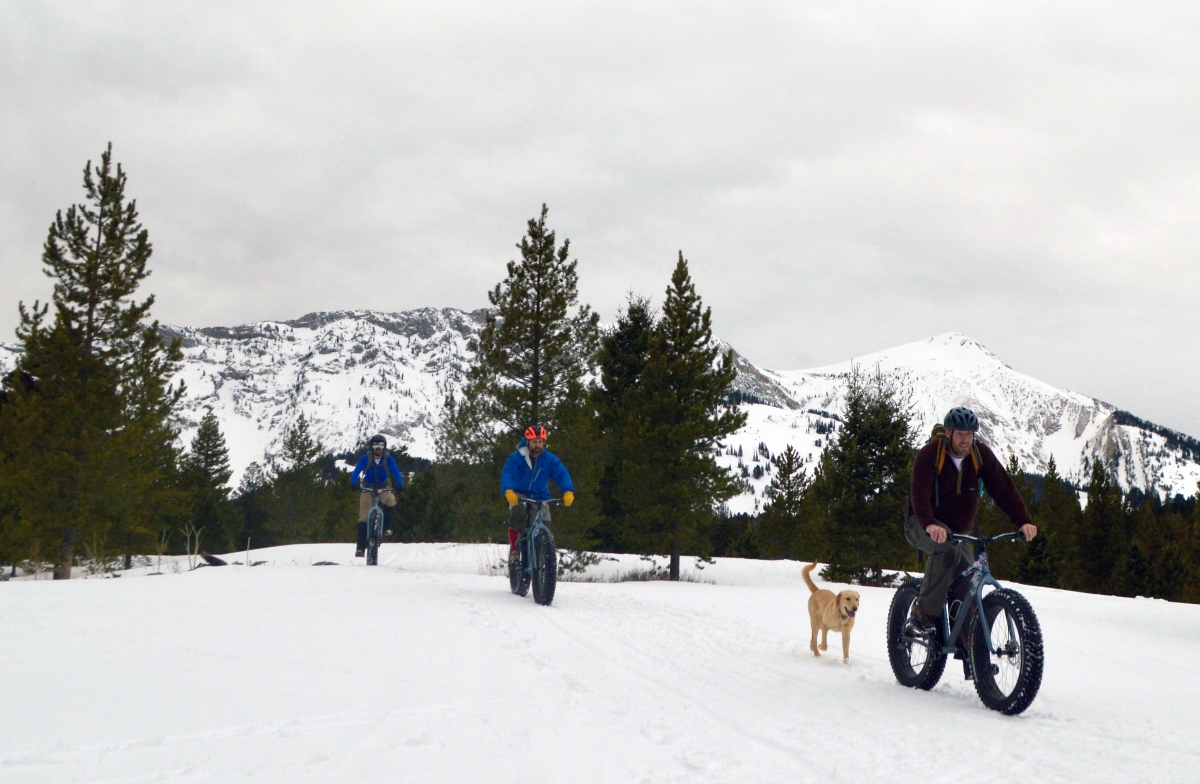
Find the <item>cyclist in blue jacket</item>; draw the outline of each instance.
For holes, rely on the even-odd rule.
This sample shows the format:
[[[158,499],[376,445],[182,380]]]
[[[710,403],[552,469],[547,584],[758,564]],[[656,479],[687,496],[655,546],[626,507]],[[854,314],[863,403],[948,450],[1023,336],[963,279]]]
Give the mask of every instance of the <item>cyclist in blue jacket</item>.
[[[385,436],[379,433],[370,439],[368,453],[363,455],[356,465],[351,475],[351,487],[359,490],[359,478],[362,477],[360,500],[359,520],[357,528],[357,545],[355,557],[363,557],[367,538],[366,520],[373,503],[371,488],[385,488],[379,495],[380,504],[386,509],[396,506],[395,493],[403,488],[403,480],[397,464],[391,454],[387,452],[387,444]],[[391,482],[394,478],[396,492],[393,492]]]
[[[548,483],[552,480],[563,493],[563,505],[570,507],[574,500],[573,485],[569,472],[557,456],[545,449],[547,434],[546,428],[530,426],[525,432],[524,438],[518,443],[516,451],[508,458],[502,471],[501,490],[510,506],[509,529],[510,552],[515,550],[518,534],[533,521],[536,510],[519,503],[523,499],[539,501],[543,520],[550,522],[549,504],[544,503],[551,498]]]

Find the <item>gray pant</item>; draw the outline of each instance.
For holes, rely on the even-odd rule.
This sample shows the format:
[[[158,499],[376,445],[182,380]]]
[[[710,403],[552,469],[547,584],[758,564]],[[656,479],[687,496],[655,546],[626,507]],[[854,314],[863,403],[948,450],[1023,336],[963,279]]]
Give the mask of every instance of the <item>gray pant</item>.
[[[537,512],[537,507],[518,503],[510,508],[509,527],[521,531],[531,524]],[[551,519],[549,504],[543,502],[539,506],[544,523],[550,523]],[[524,501],[526,496],[519,496]]]
[[[934,617],[941,616],[941,607],[945,604],[951,582],[974,562],[973,549],[969,542],[955,542],[948,540],[942,543],[935,542],[914,515],[906,518],[904,528],[906,540],[915,548],[927,554],[925,573],[917,603],[921,610]],[[949,532],[949,528],[938,520],[938,525]]]

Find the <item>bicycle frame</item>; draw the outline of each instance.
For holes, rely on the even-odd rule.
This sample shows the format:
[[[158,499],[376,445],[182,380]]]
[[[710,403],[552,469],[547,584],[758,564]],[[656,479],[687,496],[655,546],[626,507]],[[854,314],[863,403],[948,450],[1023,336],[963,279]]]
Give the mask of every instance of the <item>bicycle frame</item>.
[[[386,486],[375,486],[368,488],[372,495],[373,504],[367,515],[367,538],[366,543],[368,551],[368,565],[373,565],[371,550],[377,551],[382,543],[385,520],[385,514],[380,502],[380,494],[390,489]],[[372,520],[378,520],[378,530],[373,530]],[[378,516],[373,514],[378,510]]]
[[[541,568],[537,560],[540,556],[533,544],[536,540],[536,534],[541,531],[550,532],[543,519],[541,509],[542,502],[522,498],[520,503],[526,507],[533,506],[537,509],[534,519],[518,537],[518,544],[524,556],[524,572],[531,574],[536,569]],[[544,503],[551,504],[557,503],[559,499],[552,499]]]
[[[979,546],[979,552],[974,563],[952,581],[948,595],[953,595],[954,589],[968,579],[970,583],[967,596],[963,599],[951,628],[948,605],[943,605],[940,619],[945,643],[937,653],[951,656],[956,653],[958,641],[965,630],[969,615],[974,615],[978,620],[989,654],[995,654],[989,631],[986,627],[986,616],[983,609],[984,587],[989,585],[998,589],[1003,586],[990,573],[986,549],[990,543],[1003,540],[1023,538],[1020,533],[1003,534],[989,538],[950,533],[950,538],[955,541],[969,541]],[[933,642],[920,637],[903,634],[902,639],[907,642],[918,644],[932,651],[936,647]],[[1016,638],[1016,631],[1011,617],[1006,616],[1009,627],[1010,640]]]

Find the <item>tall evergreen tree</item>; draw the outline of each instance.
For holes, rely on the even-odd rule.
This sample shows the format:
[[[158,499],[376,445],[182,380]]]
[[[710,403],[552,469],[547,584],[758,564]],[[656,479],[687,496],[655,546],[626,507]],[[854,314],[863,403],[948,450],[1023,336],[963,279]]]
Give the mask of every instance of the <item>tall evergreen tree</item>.
[[[295,423],[285,433],[278,468],[273,479],[270,492],[266,499],[265,507],[270,519],[269,528],[278,542],[295,543],[326,540],[325,520],[328,509],[324,492],[324,485],[318,460],[324,452],[322,444],[312,434],[305,415],[300,414]]]
[[[1121,577],[1117,581],[1115,592],[1129,596],[1149,596],[1171,600],[1182,598],[1188,577],[1187,549],[1187,532],[1182,520],[1169,508],[1157,508],[1147,499],[1131,516],[1131,537],[1128,555],[1120,566]],[[1134,563],[1134,549],[1143,563]]]
[[[815,537],[805,524],[811,516],[805,514],[803,506],[809,482],[800,454],[790,444],[774,458],[774,471],[768,493],[768,501],[760,518],[759,543],[763,555],[768,558],[778,558],[789,557],[804,560],[815,557],[816,547]]]
[[[869,378],[856,366],[850,376],[845,399],[844,420],[833,442],[825,450],[811,488],[830,563],[823,575],[828,579],[881,585],[883,570],[915,566],[915,556],[907,544],[898,521],[902,520],[913,454],[911,429],[903,400],[878,371]]]
[[[1180,597],[1185,601],[1196,603],[1200,603],[1200,483],[1198,483],[1196,497],[1197,502],[1193,508],[1191,520],[1187,532],[1184,561],[1187,578]]]
[[[1080,542],[1086,590],[1093,593],[1110,593],[1114,591],[1114,575],[1126,552],[1128,544],[1125,501],[1119,487],[1107,474],[1101,461],[1097,459],[1093,463],[1087,495],[1087,505],[1082,518]]]
[[[678,580],[680,557],[685,549],[705,556],[709,548],[705,530],[712,525],[715,508],[739,493],[742,485],[715,462],[718,442],[740,428],[746,416],[727,403],[728,391],[736,377],[732,350],[723,353],[711,337],[711,309],[704,307],[692,281],[686,260],[680,252],[658,321],[651,336],[648,357],[640,383],[628,397],[626,414],[639,423],[640,440],[622,449],[616,488],[639,552],[670,553],[669,579]]]
[[[631,297],[624,311],[619,314],[614,329],[602,339],[599,354],[600,383],[593,391],[596,424],[599,430],[602,462],[598,484],[599,518],[592,533],[598,547],[610,552],[625,552],[638,549],[637,534],[630,530],[630,500],[622,496],[627,468],[635,470],[641,460],[632,458],[644,449],[645,434],[639,418],[638,401],[645,370],[649,361],[656,316],[645,298]]]
[[[1028,547],[1016,546],[1007,543],[995,547],[989,550],[990,567],[994,575],[1001,580],[1018,579],[1022,561],[1028,554]],[[1013,524],[988,494],[981,502],[977,522],[980,535],[992,536],[1013,532]],[[1015,454],[1009,456],[1006,468],[1028,508],[1033,509],[1032,487]]]
[[[47,549],[57,548],[56,578],[69,578],[79,536],[96,558],[150,533],[152,521],[177,509],[183,497],[177,489],[178,453],[172,413],[183,392],[168,383],[181,357],[178,341],[166,345],[156,323],[145,325],[154,297],[136,301],[135,292],[147,275],[152,248],[134,202],[125,200],[126,175],[119,163],[114,166],[110,144],[96,167],[89,160],[83,172],[86,201],[59,212],[50,227],[42,257],[45,274],[55,281],[51,305],[21,308],[17,334],[25,349],[5,387],[7,400],[0,413],[0,505]]]
[[[461,400],[451,402],[438,452],[443,459],[465,460],[476,463],[493,459],[498,440],[506,445],[529,425],[541,425],[554,432],[585,404],[585,380],[594,369],[598,339],[598,316],[578,303],[576,261],[569,258],[569,239],[558,245],[555,233],[546,227],[548,209],[544,204],[539,217],[528,222],[527,234],[518,245],[522,259],[507,263],[507,277],[488,294],[493,308],[479,336],[476,361],[469,372]]]
[[[1057,470],[1055,459],[1051,455],[1043,485],[1043,496],[1034,511],[1036,524],[1039,528],[1039,539],[1044,539],[1049,561],[1054,565],[1055,581],[1051,586],[1078,591],[1084,590],[1086,575],[1083,567],[1081,543],[1082,512],[1076,490],[1063,480]]]
[[[495,537],[503,532],[497,521],[501,498],[497,489],[502,464],[528,425],[541,425],[551,432],[549,448],[567,464],[576,487],[577,502],[568,515],[556,516],[555,533],[560,544],[576,547],[584,543],[584,531],[594,524],[597,507],[593,485],[594,427],[588,405],[587,382],[594,372],[599,335],[597,315],[578,301],[577,261],[570,259],[570,241],[558,243],[555,233],[547,227],[547,209],[544,204],[538,218],[528,221],[527,232],[518,245],[522,258],[507,264],[507,277],[488,294],[494,308],[478,338],[476,358],[459,399],[449,399],[437,445],[440,464],[424,482],[441,489],[428,497],[449,503],[453,536],[464,541]],[[446,527],[445,509],[430,507],[420,514],[434,527]]]
[[[194,528],[205,530],[205,543],[216,552],[234,549],[236,545],[232,511],[229,501],[229,482],[232,476],[226,443],[215,414],[210,411],[202,418],[185,461],[185,474],[191,497],[191,517]]]

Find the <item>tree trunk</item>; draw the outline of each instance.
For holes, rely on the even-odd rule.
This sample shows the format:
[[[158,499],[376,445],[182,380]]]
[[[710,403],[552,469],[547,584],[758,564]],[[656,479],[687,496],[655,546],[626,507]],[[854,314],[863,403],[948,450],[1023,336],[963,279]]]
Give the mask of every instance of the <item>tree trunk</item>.
[[[71,578],[71,570],[73,559],[74,543],[77,533],[76,529],[68,529],[63,538],[63,545],[60,551],[61,557],[59,562],[55,569],[53,579],[57,580],[61,579],[66,580]]]
[[[679,541],[676,538],[671,544],[669,575],[669,580],[677,582],[680,578],[680,564],[681,550]]]

